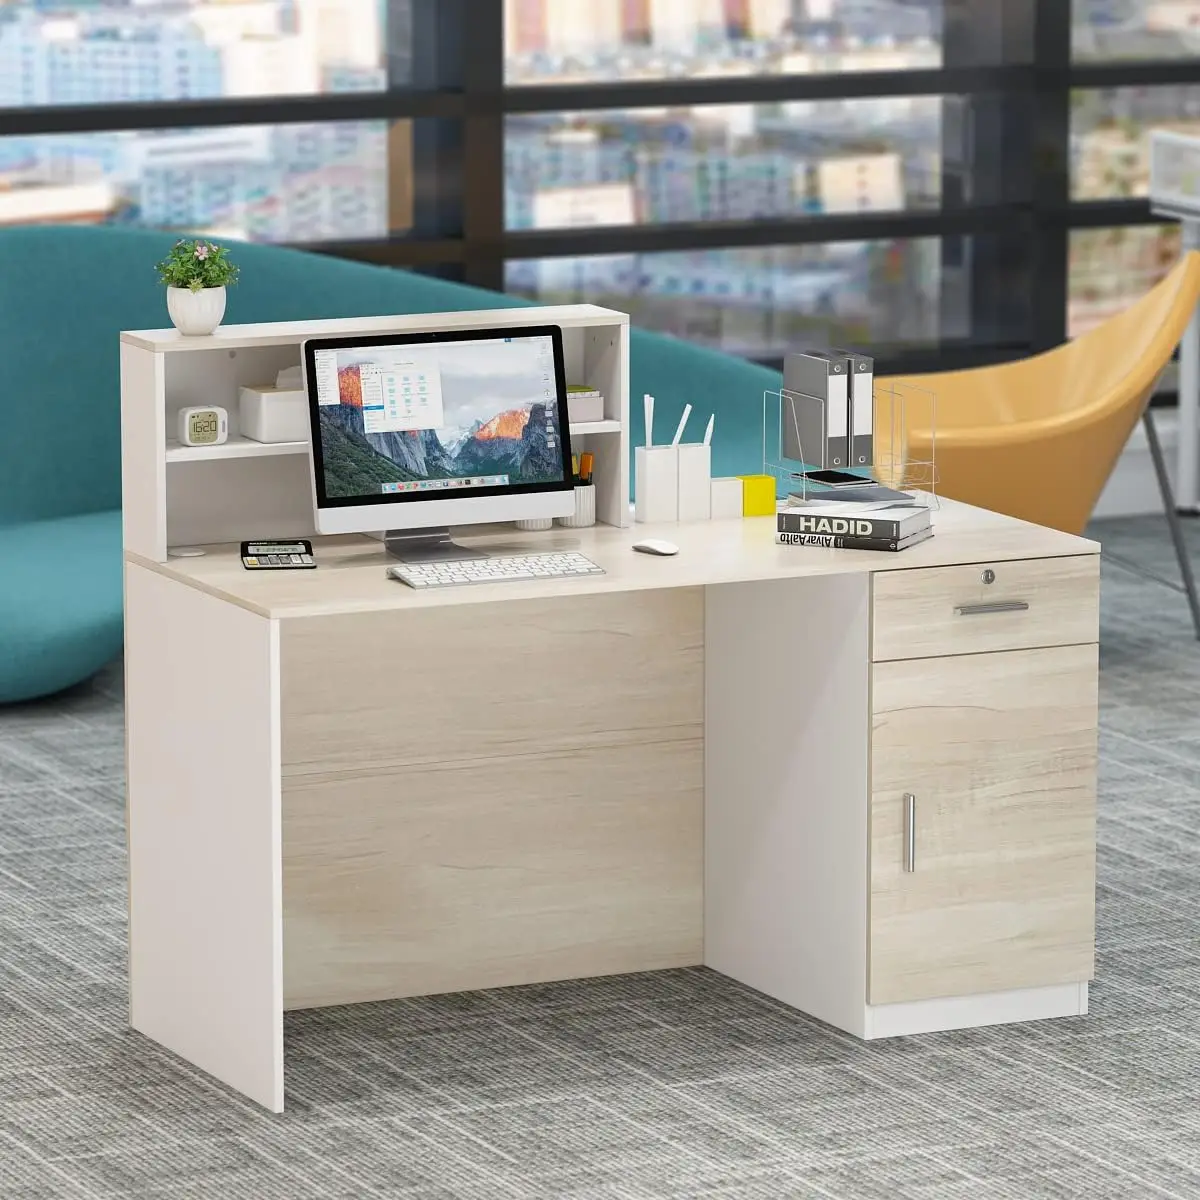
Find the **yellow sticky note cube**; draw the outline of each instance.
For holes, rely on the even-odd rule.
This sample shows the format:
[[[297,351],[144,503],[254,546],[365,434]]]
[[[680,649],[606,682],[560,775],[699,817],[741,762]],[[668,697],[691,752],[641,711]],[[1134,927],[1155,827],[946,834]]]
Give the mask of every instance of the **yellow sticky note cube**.
[[[740,477],[743,483],[743,517],[770,516],[776,514],[776,481],[773,475],[748,475]]]

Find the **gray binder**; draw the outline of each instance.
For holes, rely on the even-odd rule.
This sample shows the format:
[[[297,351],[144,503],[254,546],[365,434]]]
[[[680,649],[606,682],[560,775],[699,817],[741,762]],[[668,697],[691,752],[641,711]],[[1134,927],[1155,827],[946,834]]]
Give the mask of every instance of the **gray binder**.
[[[872,357],[855,351],[836,349],[832,353],[844,357],[848,364],[850,376],[850,413],[849,417],[850,435],[849,464],[851,468],[873,466],[874,416],[873,377],[874,371],[874,361]]]
[[[845,469],[849,464],[849,363],[839,352],[807,351],[787,355],[784,366],[784,402],[782,406],[782,452],[785,458],[801,462],[810,467]],[[815,398],[821,403],[807,403],[800,399],[793,400],[789,394]]]

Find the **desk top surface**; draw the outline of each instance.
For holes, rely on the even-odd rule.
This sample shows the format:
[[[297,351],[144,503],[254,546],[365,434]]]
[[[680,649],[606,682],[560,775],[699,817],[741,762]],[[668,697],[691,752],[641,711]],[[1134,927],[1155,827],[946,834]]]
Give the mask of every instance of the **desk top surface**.
[[[605,569],[605,575],[464,586],[417,591],[386,577],[387,559],[381,541],[359,535],[314,539],[317,570],[249,571],[241,566],[238,545],[210,546],[203,557],[173,559],[161,564],[127,553],[127,560],[267,617],[299,617],[355,612],[497,602],[575,594],[692,586],[836,574],[849,574],[1100,553],[1098,543],[955,502],[943,500],[933,515],[935,537],[897,553],[777,545],[773,517],[620,528],[608,526],[526,533],[507,525],[455,530],[456,541],[499,553],[528,553],[566,549],[579,550]],[[681,551],[671,558],[632,552],[632,544],[654,536],[677,544]]]

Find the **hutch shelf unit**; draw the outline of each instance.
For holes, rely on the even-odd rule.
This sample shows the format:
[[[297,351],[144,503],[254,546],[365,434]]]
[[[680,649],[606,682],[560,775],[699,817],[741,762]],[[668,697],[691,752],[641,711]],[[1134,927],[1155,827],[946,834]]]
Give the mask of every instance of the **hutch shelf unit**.
[[[629,320],[626,314],[589,305],[577,305],[226,326],[207,336],[185,336],[173,329],[130,331],[121,334],[124,549],[154,562],[166,562],[169,546],[206,545],[258,538],[310,537],[315,533],[309,442],[259,443],[242,436],[238,423],[238,387],[271,384],[280,370],[301,363],[303,343],[309,338],[549,325],[562,327],[567,381],[592,386],[604,395],[604,420],[570,425],[573,449],[593,452],[598,522],[616,526],[629,526]],[[187,447],[172,440],[180,408],[212,404],[229,412],[229,440],[218,446]]]

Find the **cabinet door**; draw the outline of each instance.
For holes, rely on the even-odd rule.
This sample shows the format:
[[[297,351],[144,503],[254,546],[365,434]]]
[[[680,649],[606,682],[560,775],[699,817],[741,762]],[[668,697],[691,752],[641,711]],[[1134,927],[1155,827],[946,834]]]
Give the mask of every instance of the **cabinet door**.
[[[1058,984],[1089,979],[1093,971],[1095,888],[1095,804],[1098,647],[1093,644],[874,664],[872,704],[871,890],[869,1002],[879,1004]]]

